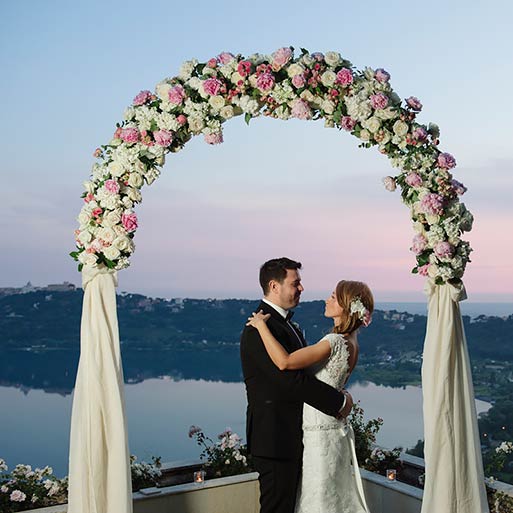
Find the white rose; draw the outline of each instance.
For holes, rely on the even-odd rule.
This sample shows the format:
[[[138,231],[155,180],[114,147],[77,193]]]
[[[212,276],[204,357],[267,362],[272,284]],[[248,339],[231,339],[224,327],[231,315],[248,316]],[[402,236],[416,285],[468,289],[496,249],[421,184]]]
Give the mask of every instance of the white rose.
[[[301,93],[300,98],[308,102],[312,102],[311,103],[315,102],[315,96],[307,89],[306,89]]]
[[[193,116],[195,117],[189,117],[188,121],[189,127],[191,132],[195,133],[199,132],[203,129],[204,125],[203,119],[197,116]]]
[[[140,188],[143,184],[143,177],[141,174],[137,173],[134,172],[129,175],[128,183],[131,187]]]
[[[329,87],[333,86],[335,82],[336,78],[336,74],[332,71],[329,70],[324,72],[321,76],[321,82],[324,86]]]
[[[117,224],[119,225],[114,225],[112,228],[117,238],[126,236],[127,233],[122,224]]]
[[[124,206],[126,209],[130,209],[133,207],[133,203],[131,199],[127,196],[125,196],[124,198],[123,196],[122,202]],[[150,183],[152,182],[147,182]]]
[[[101,227],[97,233],[97,237],[108,243],[112,243],[115,238],[115,233],[113,229],[109,227]]]
[[[188,79],[191,75],[195,67],[198,62],[194,59],[195,60],[186,61],[181,65],[178,76],[183,80],[184,80]]]
[[[313,63],[314,65],[315,60],[310,54],[305,54],[301,57],[301,61],[307,66],[311,66]]]
[[[77,241],[83,245],[87,244],[88,243],[92,240],[92,236],[90,232],[86,230],[82,231],[81,231],[77,238]]]
[[[89,223],[91,219],[91,215],[89,211],[83,208],[79,214],[77,219],[81,226],[85,226]]]
[[[366,129],[362,129],[360,132],[359,138],[363,141],[366,142],[370,140],[371,136],[370,132]]]
[[[129,121],[133,120],[133,119],[136,115],[135,109],[133,107],[129,107],[125,109],[124,114],[124,119]]]
[[[435,214],[436,215],[427,214],[426,217],[427,222],[431,225],[438,224],[440,221],[440,216]],[[442,240],[443,240],[443,238],[439,239]]]
[[[393,127],[393,131],[397,136],[401,137],[405,136],[408,132],[409,127],[407,123],[406,123],[401,120],[397,120],[394,124]]]
[[[82,264],[86,266],[94,267],[96,266],[98,257],[93,253],[86,253],[86,251],[84,251],[80,253],[78,257],[78,261]]]
[[[417,221],[413,223],[413,228],[416,233],[420,234],[425,235],[426,232],[425,231],[424,224],[420,222]]]
[[[367,129],[373,134],[377,132],[380,128],[381,127],[381,123],[379,119],[374,116],[373,116],[362,122],[362,126]]]
[[[243,112],[252,114],[256,114],[258,110],[258,102],[250,97],[246,95],[244,95],[244,96],[240,98],[239,105]]]
[[[232,106],[229,105],[224,107],[220,110],[220,115],[225,119],[229,119],[233,117],[234,115],[234,110]]]
[[[225,105],[225,101],[223,97],[218,95],[216,96],[211,96],[209,100],[209,103],[212,108],[218,111],[219,110]]]
[[[132,240],[128,237],[124,236],[120,236],[113,240],[113,246],[115,246],[118,250],[131,252],[132,242]]]
[[[257,86],[257,77],[255,74],[248,76],[248,81],[251,86],[251,87],[256,88]]]
[[[106,258],[110,260],[115,260],[120,257],[120,252],[118,248],[117,248],[113,245],[112,245],[107,248],[104,249],[103,252]]]
[[[109,163],[108,168],[108,172],[114,177],[119,177],[123,175],[125,171],[125,169],[120,162],[119,162],[115,160],[113,162]]]
[[[429,265],[428,272],[428,276],[433,279],[437,277],[439,273],[439,268],[436,264],[432,263]]]
[[[111,211],[104,215],[102,223],[105,227],[113,228],[116,224],[117,226],[121,221],[121,216],[115,211]]]
[[[237,85],[239,81],[244,81],[244,77],[243,77],[237,72],[235,72],[231,75],[230,80],[233,84]]]
[[[399,112],[392,107],[388,107],[384,109],[377,110],[374,115],[380,119],[385,120],[393,119],[399,116]]]
[[[301,65],[297,63],[292,63],[287,69],[288,76],[291,78],[304,72],[304,67]]]
[[[84,181],[83,184],[84,189],[89,193],[93,193],[95,188],[94,183],[90,181]]]
[[[119,206],[120,199],[120,195],[110,195],[112,196],[107,196],[100,201],[100,205],[103,209],[114,210]]]
[[[337,65],[341,62],[341,57],[339,53],[338,52],[328,51],[325,55],[325,60],[328,65],[333,67]]]
[[[324,110],[325,113],[329,114],[333,114],[333,113],[335,109],[335,104],[329,100],[324,100],[321,105],[321,109]]]
[[[160,82],[162,83],[157,84],[155,90],[157,96],[162,100],[167,102],[169,98],[168,94],[172,86],[169,84],[165,82]]]
[[[324,122],[324,127],[327,128],[334,128],[335,124],[333,120],[332,119],[328,119],[326,118]]]
[[[202,84],[203,84],[202,80],[197,77],[192,77],[187,81],[187,85],[188,85],[192,88],[199,91],[203,91],[203,89]]]
[[[128,196],[132,201],[136,203],[140,203],[142,199],[142,196],[139,190],[135,188],[130,187],[128,191]]]

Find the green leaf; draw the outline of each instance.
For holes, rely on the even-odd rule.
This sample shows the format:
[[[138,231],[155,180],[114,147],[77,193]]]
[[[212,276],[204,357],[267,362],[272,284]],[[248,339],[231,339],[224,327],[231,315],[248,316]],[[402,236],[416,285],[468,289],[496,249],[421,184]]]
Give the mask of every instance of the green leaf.
[[[250,113],[246,113],[244,118],[247,125],[249,125],[249,123],[252,118],[251,114]]]
[[[411,273],[416,274],[418,274],[418,268],[416,267],[414,267],[411,272]]]
[[[83,264],[81,262],[78,266],[78,272],[81,272],[83,268]]]

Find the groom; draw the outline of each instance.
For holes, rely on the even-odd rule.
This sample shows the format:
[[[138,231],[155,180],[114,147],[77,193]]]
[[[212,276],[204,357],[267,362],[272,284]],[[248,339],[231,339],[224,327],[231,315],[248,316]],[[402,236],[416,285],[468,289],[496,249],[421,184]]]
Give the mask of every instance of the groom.
[[[271,362],[257,329],[247,326],[242,333],[240,351],[248,402],[247,415],[247,437],[248,449],[253,458],[255,468],[259,473],[261,513],[294,513],[296,493],[302,466],[302,415],[304,402],[329,415],[340,418],[347,416],[352,408],[352,398],[346,390],[342,393],[302,371],[281,371]],[[300,275],[301,263],[284,257],[270,260],[262,265],[260,272],[260,283],[265,297],[256,309],[270,315],[267,325],[274,336],[290,354],[306,345],[301,332],[290,321],[291,309],[298,305],[303,288]]]

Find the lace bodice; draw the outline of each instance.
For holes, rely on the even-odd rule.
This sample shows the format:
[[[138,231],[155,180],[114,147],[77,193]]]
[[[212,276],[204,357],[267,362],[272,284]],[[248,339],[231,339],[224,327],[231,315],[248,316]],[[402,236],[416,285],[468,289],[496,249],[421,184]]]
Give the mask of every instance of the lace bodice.
[[[340,334],[331,333],[322,338],[328,340],[331,348],[331,354],[327,361],[314,368],[313,371],[318,379],[341,391],[349,373],[349,350],[344,336]],[[327,429],[340,426],[340,421],[317,410],[310,406],[305,404],[303,423],[303,429]]]

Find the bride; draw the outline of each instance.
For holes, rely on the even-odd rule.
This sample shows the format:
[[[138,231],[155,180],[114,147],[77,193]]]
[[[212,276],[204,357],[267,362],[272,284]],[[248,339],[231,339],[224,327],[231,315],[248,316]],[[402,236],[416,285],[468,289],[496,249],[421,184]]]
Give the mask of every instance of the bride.
[[[368,513],[355,451],[354,433],[350,424],[327,415],[306,404],[303,411],[303,466],[296,504],[295,513]],[[326,301],[324,316],[333,319],[333,330],[317,343],[297,350],[289,354],[271,333],[266,323],[270,316],[261,311],[250,317],[247,324],[257,329],[274,364],[282,371],[309,368],[318,379],[341,391],[346,383],[357,362],[359,349],[357,337],[358,328],[369,325],[374,306],[373,296],[367,285],[360,282],[343,280],[338,283],[335,290]]]

